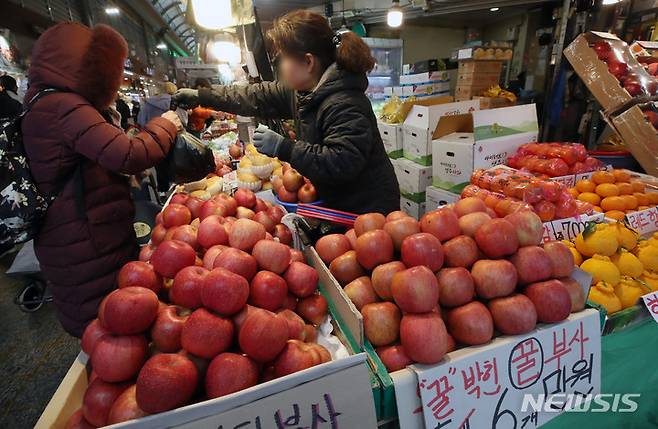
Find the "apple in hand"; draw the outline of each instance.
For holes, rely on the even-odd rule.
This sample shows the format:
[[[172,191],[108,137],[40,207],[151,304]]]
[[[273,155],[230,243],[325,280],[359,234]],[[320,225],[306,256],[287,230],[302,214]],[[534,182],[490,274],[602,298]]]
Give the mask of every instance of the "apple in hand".
[[[190,311],[181,307],[169,305],[160,311],[151,329],[151,339],[158,350],[165,353],[172,352],[178,352],[181,348],[181,343],[180,339],[182,330],[186,320],[189,317]]]
[[[162,277],[156,273],[152,265],[145,262],[137,261],[131,261],[124,265],[119,272],[117,279],[117,283],[119,288],[130,286],[141,286],[152,290],[156,293],[158,293],[162,287]]]
[[[179,354],[173,353],[162,353],[151,357],[144,365],[140,371],[136,383],[136,398],[139,408],[148,413],[154,414],[180,407],[189,403],[197,387],[198,379],[198,372],[191,360]]]

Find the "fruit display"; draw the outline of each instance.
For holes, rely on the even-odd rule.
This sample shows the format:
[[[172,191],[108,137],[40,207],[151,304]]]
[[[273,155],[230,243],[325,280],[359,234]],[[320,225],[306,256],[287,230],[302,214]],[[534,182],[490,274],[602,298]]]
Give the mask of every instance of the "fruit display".
[[[80,411],[71,416],[71,422],[87,423],[93,428],[174,409],[191,403],[224,396],[266,381],[319,365],[332,359],[330,352],[317,342],[317,327],[327,321],[328,303],[317,290],[318,274],[314,268],[306,264],[300,252],[289,247],[292,233],[279,221],[284,213],[282,208],[260,200],[248,189],[238,189],[233,197],[219,193],[206,201],[183,192],[174,195],[158,217],[151,243],[143,248],[138,261],[129,262],[118,272],[117,288],[101,301],[97,318],[88,325],[82,337],[81,348],[89,357],[93,371]]]
[[[584,231],[576,237],[573,243],[565,242],[576,261],[580,261],[580,268],[592,275],[592,285],[588,299],[604,307],[611,314],[633,306],[641,296],[658,289],[658,233],[646,240],[641,240],[638,233],[621,222],[596,224],[592,222],[588,224]]]
[[[647,192],[647,187],[641,180],[632,178],[630,173],[623,169],[615,169],[611,171],[596,171],[590,179],[582,179],[577,181],[574,187],[568,191],[581,202],[591,204],[595,211],[603,212],[608,219],[622,220],[627,213],[647,209],[658,205],[658,192]]]
[[[583,145],[574,143],[526,143],[520,147],[514,155],[508,159],[507,165],[516,169],[523,169],[532,173],[536,173],[552,177],[564,176],[572,174],[578,174],[596,171],[604,167],[603,163],[595,158],[588,156],[586,148]]]
[[[626,90],[631,97],[646,95],[655,95],[658,91],[658,79],[648,73],[636,59],[632,55],[626,43],[620,40],[598,40],[590,46],[595,51],[598,58],[607,65],[608,71],[612,75],[619,81],[619,85]]]
[[[276,177],[272,179],[273,190],[279,201],[290,204],[303,203],[313,203],[318,201],[318,195],[316,189],[310,181],[287,163],[284,163],[281,170],[280,174]]]
[[[486,170],[481,169],[474,172],[471,178],[471,185],[467,185],[462,192],[462,198],[475,197],[483,201],[486,206],[490,209],[489,214],[494,213],[500,216],[505,216],[514,212],[526,209],[532,209],[540,218],[544,222],[571,217],[581,214],[592,214],[592,205],[586,202],[577,200],[573,197],[566,186],[559,182],[541,179],[527,172],[504,168],[495,168]]]
[[[496,331],[509,336],[532,331],[538,322],[553,323],[566,319],[570,313],[585,308],[584,289],[570,277],[575,265],[572,251],[562,242],[549,242],[542,245],[543,226],[540,218],[531,209],[519,210],[500,219],[480,198],[470,197],[458,201],[452,205],[428,212],[418,221],[402,212],[394,212],[385,217],[375,212],[358,216],[353,229],[344,234],[332,234],[321,237],[314,245],[317,253],[346,294],[363,316],[364,333],[389,371],[395,371],[412,363],[435,364],[456,347],[484,344],[490,341]]]

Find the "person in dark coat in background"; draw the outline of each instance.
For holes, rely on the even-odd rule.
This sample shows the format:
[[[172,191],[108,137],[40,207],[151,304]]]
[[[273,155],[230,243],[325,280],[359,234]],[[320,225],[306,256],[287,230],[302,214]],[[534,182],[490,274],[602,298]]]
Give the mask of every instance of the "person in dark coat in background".
[[[132,116],[134,120],[134,123],[137,123],[137,118],[139,114],[140,110],[140,105],[139,101],[135,100],[133,100],[132,107]]]
[[[91,29],[78,23],[68,22],[54,25],[38,39],[32,51],[32,59],[28,74],[30,86],[25,100],[29,100],[46,88],[56,88],[63,92],[48,94],[39,99],[22,122],[23,138],[31,171],[40,192],[45,195],[56,195],[47,212],[35,241],[35,251],[45,277],[51,284],[58,316],[65,330],[75,336],[81,336],[86,325],[96,317],[99,303],[116,285],[115,280],[118,270],[127,262],[135,258],[137,251],[133,222],[134,209],[126,175],[135,174],[151,167],[166,156],[181,124],[175,112],[169,112],[148,122],[141,131],[133,137],[127,136],[122,129],[109,122],[108,107],[114,100],[122,78],[124,61],[128,54],[127,44],[121,35],[108,26],[99,25]]]
[[[121,115],[121,119],[120,123],[123,130],[127,130],[128,126],[128,121],[131,115],[129,105],[119,96],[116,100],[116,109]]]
[[[22,110],[22,103],[17,94],[18,90],[16,80],[12,77],[8,75],[0,76],[0,118],[11,118],[17,116]]]
[[[261,125],[254,133],[254,144],[260,152],[288,162],[316,186],[319,196],[328,207],[356,213],[377,212],[385,214],[399,209],[400,195],[393,167],[385,151],[370,102],[364,93],[368,85],[366,73],[374,67],[374,61],[368,47],[362,39],[352,32],[335,34],[323,16],[304,10],[297,10],[277,19],[268,34],[276,51],[282,82],[267,82],[245,86],[216,86],[212,89],[181,89],[173,97],[181,107],[192,108],[198,105],[241,115],[263,118],[296,118],[300,121],[299,139],[297,143]]]

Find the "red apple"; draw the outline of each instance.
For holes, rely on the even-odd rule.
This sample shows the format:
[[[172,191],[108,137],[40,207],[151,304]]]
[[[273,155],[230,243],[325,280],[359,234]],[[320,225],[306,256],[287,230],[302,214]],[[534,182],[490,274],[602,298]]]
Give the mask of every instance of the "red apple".
[[[221,194],[213,198],[213,200],[223,206],[225,210],[224,216],[234,216],[236,212],[237,208],[237,204],[236,199],[232,197],[225,194]]]
[[[199,377],[197,369],[190,359],[179,354],[171,353],[163,353],[151,357],[144,365],[140,372],[136,382],[136,398],[139,408],[148,413],[159,413],[183,406],[190,402],[196,390]]]
[[[372,285],[371,280],[368,276],[363,276],[354,280],[345,286],[344,290],[346,294],[359,311],[364,305],[379,301],[379,299]]]
[[[282,306],[283,309],[288,309],[292,311],[296,311],[297,302],[298,300],[296,296],[290,293],[289,292]]]
[[[160,351],[165,353],[176,352],[181,349],[181,343],[180,338],[183,327],[190,313],[189,310],[179,306],[168,306],[160,311],[150,331],[152,340],[156,348]]]
[[[297,194],[298,200],[302,203],[310,203],[314,202],[318,200],[317,192],[314,186],[310,183],[306,183],[298,190]]]
[[[260,240],[264,239],[266,231],[262,225],[252,220],[246,219],[238,219],[231,227],[229,233],[229,243],[231,247],[248,252],[250,252],[255,244]]]
[[[445,266],[450,267],[459,267],[470,268],[479,258],[479,250],[475,241],[470,237],[466,235],[460,235],[447,241],[442,244],[445,257]]]
[[[616,59],[609,59],[608,64],[608,71],[618,80],[620,80],[628,73],[629,69],[628,65],[626,63],[617,61]]]
[[[152,245],[157,246],[162,242],[163,242],[165,237],[167,233],[167,230],[162,224],[158,224],[152,229],[151,234],[151,241]]]
[[[521,210],[505,216],[505,220],[509,222],[515,227],[518,241],[519,247],[528,246],[536,246],[542,242],[543,232],[543,225],[540,217],[531,210]]]
[[[486,212],[487,207],[484,202],[484,201],[479,198],[475,197],[467,197],[457,201],[454,206],[454,210],[457,216],[461,217],[467,214],[477,212]]]
[[[354,228],[352,228],[345,232],[345,235],[348,239],[350,243],[351,248],[354,249],[356,242],[357,237]]]
[[[318,254],[325,264],[329,265],[335,259],[352,249],[349,239],[345,235],[339,234],[329,234],[318,239],[315,245],[315,248]]]
[[[425,364],[434,364],[439,362],[443,357],[447,351],[448,337],[444,323],[439,314],[434,312],[420,314],[405,314],[400,323],[400,336],[401,344],[407,356],[413,361]]]
[[[277,311],[277,315],[286,319],[288,326],[288,338],[292,339],[305,340],[305,323],[303,319],[296,313],[292,310],[288,309],[285,309]]]
[[[296,249],[290,248],[290,253],[291,263],[294,262],[298,262],[305,263],[306,261],[304,254],[300,250]]]
[[[148,414],[139,408],[136,398],[136,385],[133,384],[122,392],[119,397],[114,402],[109,412],[107,421],[107,425],[111,425],[147,416]]]
[[[64,429],[95,429],[95,426],[86,421],[82,413],[82,408],[80,408],[72,414],[67,421]]]
[[[280,223],[282,218],[286,213],[284,209],[281,206],[275,205],[272,206],[267,209],[267,213],[276,223]]]
[[[209,200],[204,202],[201,206],[199,210],[199,219],[202,221],[211,216],[218,216],[222,219],[226,214],[226,207],[213,200]]]
[[[475,234],[475,238],[476,242],[485,255],[492,259],[496,259],[511,255],[516,252],[519,246],[516,230],[514,226],[506,220],[502,219],[492,219],[478,228]]]
[[[291,245],[293,241],[292,233],[286,225],[282,224],[277,224],[274,228],[272,235],[277,238],[279,242],[285,245]]]
[[[207,274],[204,279],[201,288],[201,301],[205,307],[223,316],[230,316],[240,311],[246,303],[249,297],[249,283],[245,278],[224,268],[219,267],[214,269]]]
[[[286,245],[270,240],[259,240],[253,248],[252,255],[256,260],[260,269],[271,271],[277,274],[282,274],[287,270],[290,264],[290,253],[289,249]]]
[[[311,354],[308,345],[301,341],[292,339],[294,340],[288,340],[283,350],[277,358],[274,364],[274,370],[276,377],[280,377],[294,373],[311,367],[317,364],[314,360],[313,354]]]
[[[355,220],[354,227],[355,233],[357,238],[364,233],[373,230],[382,229],[386,221],[384,215],[377,213],[369,213],[358,216]]]
[[[107,382],[120,382],[128,380],[134,377],[138,372],[145,360],[147,355],[147,342],[143,335],[121,336],[106,335],[99,339],[95,347],[91,356],[91,364],[100,379]]]
[[[211,270],[213,267],[215,259],[222,251],[228,248],[227,246],[223,245],[215,245],[207,249],[203,256],[202,262],[205,269]]]
[[[536,308],[538,321],[546,323],[553,323],[561,321],[567,318],[570,314],[572,305],[570,293],[561,281],[557,280],[551,280],[532,284],[526,287],[523,292],[532,302]]]
[[[496,329],[505,335],[513,335],[524,334],[531,331],[535,328],[537,320],[537,313],[531,300],[524,295],[520,294],[515,294],[510,296],[493,299],[488,304]]]
[[[400,328],[401,313],[399,308],[393,302],[378,302],[364,305],[361,311],[363,318],[365,336],[374,347],[390,345],[398,339]]]
[[[113,383],[109,383],[97,378],[88,386],[85,392],[82,403],[82,413],[86,421],[97,427],[107,426],[108,418],[112,405],[128,386],[124,383],[117,384]]]
[[[257,271],[257,260],[251,255],[238,249],[232,248],[228,248],[223,251],[215,258],[213,266],[215,268],[224,268],[243,277],[249,282],[255,275]]]
[[[467,303],[473,300],[475,293],[474,281],[469,271],[461,266],[454,268],[444,268],[437,273],[437,277],[439,289],[440,304],[445,307],[456,307]]]
[[[298,202],[297,198],[297,194],[298,193],[289,191],[282,185],[277,189],[276,193],[278,198],[281,202],[294,204]]]
[[[318,331],[318,330],[314,325],[310,324],[306,324],[304,328],[304,341],[307,343],[312,343],[317,341]]]
[[[477,345],[489,342],[493,336],[494,325],[491,314],[485,305],[478,301],[473,301],[469,303],[453,309],[448,312],[447,321],[449,331],[453,338],[458,342],[469,345]]]
[[[284,279],[275,273],[270,271],[259,271],[251,282],[249,293],[249,303],[257,307],[272,311],[274,311],[282,307],[287,297],[288,292],[288,288]]]
[[[202,220],[199,226],[197,234],[197,241],[203,248],[208,249],[215,245],[226,245],[228,242],[228,235],[225,227],[223,224],[223,218],[216,215],[211,215]]]
[[[605,41],[598,41],[593,44],[592,49],[594,49],[598,57],[602,61],[607,62],[608,59],[612,51],[611,47],[609,43]]]
[[[295,170],[294,169],[290,169],[283,173],[282,182],[284,188],[289,192],[297,192],[304,184],[304,177]]]
[[[471,237],[475,237],[476,230],[481,226],[493,218],[486,212],[474,212],[465,215],[459,218],[459,227],[464,235]]]
[[[242,325],[239,332],[238,339],[241,350],[251,358],[258,362],[268,362],[273,360],[284,348],[288,339],[288,325],[285,319],[269,311],[261,309],[248,314],[247,318]]]
[[[350,250],[332,261],[329,267],[331,273],[341,285],[345,285],[359,277],[365,275],[365,272],[357,260],[357,254],[355,250]]]
[[[189,209],[185,206],[181,204],[170,204],[163,209],[163,226],[166,228],[170,228],[175,226],[186,225],[190,223],[192,219],[191,213]]]
[[[81,340],[81,349],[89,356],[91,356],[96,345],[100,339],[106,335],[110,335],[111,334],[108,330],[103,327],[98,319],[94,319],[91,323],[88,324],[83,333]]]
[[[551,261],[546,253],[541,247],[535,246],[528,246],[520,248],[509,260],[514,264],[517,270],[519,284],[527,284],[542,281],[551,277],[552,270]],[[570,255],[572,254],[567,250]]]
[[[304,298],[313,294],[317,287],[319,277],[317,271],[312,267],[302,262],[295,261],[290,264],[284,275],[284,278],[287,283],[289,291],[294,295],[300,298]]]
[[[270,233],[273,232],[276,225],[276,222],[264,211],[262,211],[257,213],[253,216],[253,220],[259,223],[264,226],[265,230]]]
[[[179,241],[172,240],[166,241],[157,246],[151,257],[151,263],[157,273],[166,278],[174,278],[177,273],[182,269],[186,267],[195,265],[196,257],[196,252],[189,244]]]
[[[250,209],[254,207],[256,203],[256,197],[253,191],[248,189],[240,188],[235,191],[234,197],[238,206],[246,207]]]
[[[554,278],[566,277],[570,276],[574,269],[575,263],[572,252],[562,243],[557,241],[551,241],[543,244],[543,248],[551,263],[551,277]]]
[[[154,248],[151,244],[147,244],[143,246],[142,246],[140,250],[138,259],[143,262],[147,262],[149,261],[154,250]]]
[[[238,207],[236,211],[236,215],[237,219],[246,219],[253,220],[255,216],[255,212],[252,210],[245,207],[239,206]]]
[[[427,213],[420,219],[420,227],[422,232],[429,233],[435,236],[439,241],[443,242],[457,236],[461,233],[458,218],[454,211],[450,208],[441,208]]]
[[[192,219],[198,218],[200,210],[205,201],[202,200],[198,198],[190,196],[187,200],[185,204],[188,209],[190,210]]]
[[[326,299],[321,295],[317,294],[313,294],[298,301],[296,309],[296,312],[305,320],[316,325],[321,325],[327,317],[328,311],[328,305]]]
[[[141,286],[152,290],[156,293],[158,293],[162,287],[162,278],[158,275],[150,264],[138,261],[131,261],[124,265],[119,272],[117,279],[117,283],[119,288],[130,286]]]
[[[213,357],[227,350],[232,344],[234,329],[232,321],[213,314],[204,308],[199,308],[189,316],[184,325],[181,334],[181,344],[184,349],[193,354],[208,359]]]
[[[396,220],[385,223],[383,228],[390,236],[392,238],[395,249],[399,252],[403,240],[409,236],[421,232],[419,222],[408,216]]]
[[[197,251],[200,248],[197,239],[197,228],[191,225],[184,225],[177,227],[173,228],[173,233],[171,239],[174,240],[184,242],[188,244]]]
[[[265,201],[259,198],[256,198],[256,202],[253,209],[257,213],[262,212],[266,212],[270,208],[269,207]]]
[[[175,193],[171,198],[169,202],[171,204],[187,205],[186,204],[186,203],[189,198],[189,194],[185,193],[182,193],[178,192],[180,193]]]
[[[411,217],[408,214],[403,211],[399,210],[391,212],[386,216],[385,221],[388,222],[392,222],[392,221],[407,217]]]
[[[388,233],[383,230],[371,230],[360,235],[357,239],[355,250],[359,264],[369,271],[378,265],[392,261],[394,251],[393,242]]]
[[[405,265],[399,261],[393,261],[391,262],[377,266],[372,272],[371,279],[372,287],[380,299],[387,301],[393,301],[393,295],[391,291],[391,286],[393,275],[406,269]]]
[[[431,311],[439,303],[439,289],[437,279],[432,271],[428,268],[424,266],[416,266],[405,270],[398,272],[393,275],[391,286],[391,292],[396,303],[404,313],[423,313]]]
[[[584,291],[580,284],[573,279],[569,277],[565,277],[558,279],[566,288],[569,293],[571,300],[571,312],[577,312],[583,309],[585,306],[586,299]]]
[[[191,309],[196,309],[202,305],[201,298],[201,289],[204,280],[209,271],[203,267],[193,266],[184,268],[178,272],[174,278],[172,285],[169,291],[169,298],[172,303]]]
[[[250,314],[254,312],[264,310],[257,307],[252,306],[248,304],[243,307],[241,311],[232,316],[232,320],[234,324],[235,333],[238,335],[241,327],[244,322]]]
[[[377,348],[376,351],[377,355],[385,366],[388,372],[394,372],[404,368],[414,362],[406,355],[403,347],[400,345],[392,345]]]
[[[151,290],[143,287],[135,286],[131,286],[120,289],[113,290],[107,297],[101,313],[99,311],[99,318],[104,327],[111,333],[121,335],[128,335],[137,334],[148,330],[150,326],[156,318],[159,305],[159,301],[157,295]]]
[[[644,92],[642,86],[640,82],[636,80],[626,78],[622,87],[633,97],[640,95]]]
[[[231,353],[222,353],[214,358],[209,365],[205,380],[206,393],[209,399],[220,397],[252,387],[258,383],[259,372],[257,364],[248,357],[239,354]]]
[[[505,296],[511,294],[515,289],[517,285],[517,271],[514,265],[510,262],[506,260],[479,260],[473,266],[471,270],[471,274],[473,278],[477,295],[482,298],[489,299]]]
[[[438,271],[443,264],[444,255],[441,243],[434,235],[427,233],[420,233],[407,237],[403,242],[401,248],[401,258],[406,267],[412,267],[420,265],[424,265],[434,272]]]

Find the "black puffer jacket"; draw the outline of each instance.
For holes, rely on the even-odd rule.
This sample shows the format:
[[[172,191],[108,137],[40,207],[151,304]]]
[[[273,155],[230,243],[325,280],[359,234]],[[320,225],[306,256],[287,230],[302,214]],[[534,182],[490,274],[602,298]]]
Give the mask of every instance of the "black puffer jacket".
[[[337,69],[334,64],[325,73],[317,88],[311,93],[298,93],[277,82],[267,82],[246,86],[225,86],[199,90],[199,102],[203,106],[244,115],[265,118],[294,118],[299,120],[301,133],[297,142],[286,139],[279,151],[279,159],[290,162],[293,167],[313,182],[327,207],[356,213],[379,212],[385,214],[399,209],[399,189],[392,165],[385,151],[370,103],[364,93],[368,83],[366,76]]]

